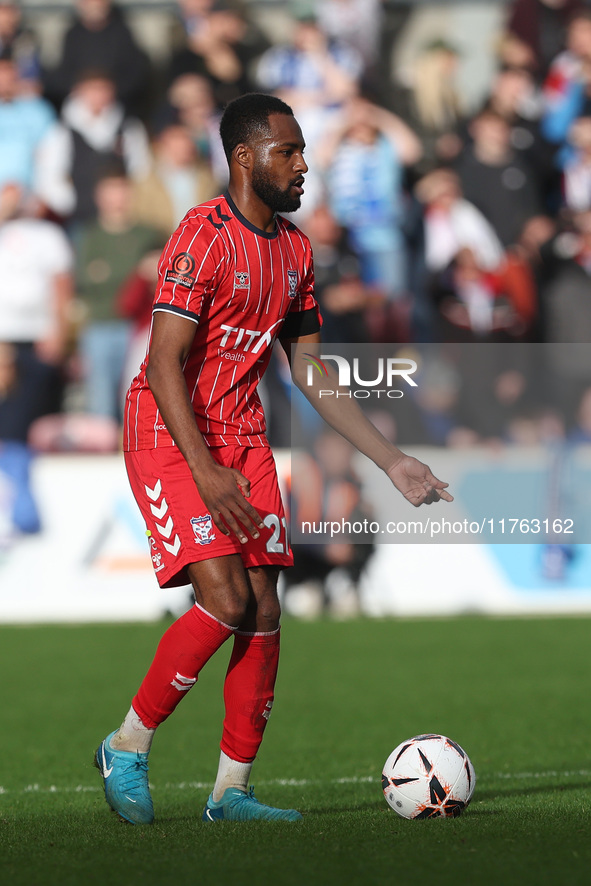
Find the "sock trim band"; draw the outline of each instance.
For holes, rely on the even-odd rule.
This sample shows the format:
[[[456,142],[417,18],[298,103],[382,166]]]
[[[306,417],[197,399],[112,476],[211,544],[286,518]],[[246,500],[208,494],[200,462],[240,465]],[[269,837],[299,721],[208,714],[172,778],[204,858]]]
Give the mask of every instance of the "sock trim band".
[[[225,628],[229,630],[234,633],[237,633],[237,628],[233,626],[227,624],[222,621],[214,616],[199,604],[195,601],[194,606],[198,608],[198,610]]]
[[[279,626],[276,630],[269,632],[247,632],[236,629],[235,630],[236,635],[240,636],[253,637],[270,637],[279,633],[281,628]]]

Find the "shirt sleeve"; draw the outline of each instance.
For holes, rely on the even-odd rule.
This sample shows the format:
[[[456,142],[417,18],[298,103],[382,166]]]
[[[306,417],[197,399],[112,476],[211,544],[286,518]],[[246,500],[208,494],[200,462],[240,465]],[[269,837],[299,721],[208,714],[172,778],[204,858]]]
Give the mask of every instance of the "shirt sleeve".
[[[314,334],[320,330],[322,321],[319,313],[317,307],[308,310],[296,313],[289,313],[284,323],[279,336],[280,340],[284,340],[297,339],[303,336]]]
[[[296,338],[302,335],[312,334],[321,328],[322,322],[318,303],[314,295],[314,269],[312,251],[309,243],[306,243],[305,272],[301,283],[291,303],[290,308],[279,336],[281,339]]]
[[[215,288],[216,275],[223,258],[220,254],[217,232],[203,218],[184,220],[167,243],[159,262],[158,279],[153,307],[154,312],[166,312],[181,315],[197,323],[205,300],[210,292]]]

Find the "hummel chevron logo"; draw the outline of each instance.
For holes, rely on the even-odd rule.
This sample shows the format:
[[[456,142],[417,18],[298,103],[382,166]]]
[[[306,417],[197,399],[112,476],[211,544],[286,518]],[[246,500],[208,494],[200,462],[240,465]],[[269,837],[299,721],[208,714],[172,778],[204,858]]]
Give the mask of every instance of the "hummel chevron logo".
[[[160,479],[158,479],[153,489],[145,485],[145,491],[149,498],[153,501],[157,501],[161,494],[162,488]]]
[[[166,550],[175,556],[177,555],[181,545],[181,541],[179,535],[177,534],[173,543],[171,545],[164,540],[162,543]]]
[[[186,692],[197,682],[197,678],[186,677],[177,672],[175,678],[171,681],[171,685],[180,691]]]
[[[160,508],[152,504],[150,507],[152,513],[157,519],[162,519],[168,510],[168,506],[165,498],[163,498]]]
[[[173,528],[173,521],[170,515],[165,525],[163,526],[157,523],[155,525],[161,535],[165,538],[170,538]]]
[[[113,771],[113,767],[108,768],[105,753],[104,744],[103,742],[102,751],[102,774],[104,778],[108,778]]]

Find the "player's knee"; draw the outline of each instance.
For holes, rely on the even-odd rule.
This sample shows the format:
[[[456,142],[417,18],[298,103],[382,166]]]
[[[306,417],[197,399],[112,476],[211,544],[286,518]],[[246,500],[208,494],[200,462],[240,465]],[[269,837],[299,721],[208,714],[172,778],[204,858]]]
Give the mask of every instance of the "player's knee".
[[[257,622],[261,629],[267,631],[273,631],[278,627],[281,613],[280,603],[276,595],[269,595],[258,601],[257,608]]]
[[[224,602],[226,603],[221,608],[222,615],[217,615],[219,619],[229,626],[236,628],[241,625],[246,615],[247,607],[245,603],[238,599],[233,600]]]
[[[194,588],[196,602],[218,620],[231,627],[238,627],[243,621],[247,612],[248,594],[221,586],[210,585],[204,594],[198,587]]]
[[[217,617],[226,624],[233,627],[238,627],[243,621],[246,615],[248,606],[248,593],[233,589],[229,590],[220,588],[219,593],[215,595],[217,613]]]
[[[277,590],[278,569],[267,566],[249,569],[249,574],[253,595],[251,602],[252,608],[250,615],[254,615],[258,631],[269,632],[276,630],[279,624],[281,611]]]

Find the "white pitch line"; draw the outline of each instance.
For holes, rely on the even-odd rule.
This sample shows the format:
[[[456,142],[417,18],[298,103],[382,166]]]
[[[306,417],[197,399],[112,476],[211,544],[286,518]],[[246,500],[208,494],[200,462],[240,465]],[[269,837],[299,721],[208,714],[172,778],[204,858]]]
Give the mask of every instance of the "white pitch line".
[[[486,774],[478,777],[478,784],[490,782],[495,779],[518,780],[556,778],[591,777],[591,770],[579,770],[506,773]],[[380,780],[373,776],[354,776],[327,780],[299,779],[275,779],[256,781],[259,786],[303,787],[326,784],[357,784],[370,783],[379,784]],[[60,787],[55,785],[45,786],[35,783],[19,789],[11,789],[0,786],[0,795],[37,793],[44,794],[61,794],[102,792],[103,788],[97,785],[81,785]],[[162,786],[150,784],[150,789],[158,791],[159,789],[180,791],[189,790],[211,790],[214,782],[184,781],[177,783],[166,783]]]
[[[560,777],[591,776],[591,770],[579,770],[559,771],[552,770],[538,773],[534,772],[510,773],[498,773],[493,777],[505,779],[534,779],[556,777]]]

